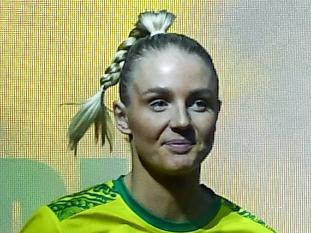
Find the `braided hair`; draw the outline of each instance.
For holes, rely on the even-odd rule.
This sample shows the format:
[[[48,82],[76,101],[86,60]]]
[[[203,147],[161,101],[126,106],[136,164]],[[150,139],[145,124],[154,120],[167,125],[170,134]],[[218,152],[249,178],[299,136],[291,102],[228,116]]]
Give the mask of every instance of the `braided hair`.
[[[175,17],[172,13],[163,10],[158,12],[146,12],[139,15],[139,18],[133,30],[129,33],[129,37],[119,45],[116,54],[109,67],[105,70],[105,74],[100,78],[100,87],[97,93],[86,101],[81,107],[71,121],[68,132],[69,136],[69,147],[76,153],[78,143],[93,123],[95,126],[95,137],[97,141],[101,136],[101,144],[104,145],[107,138],[110,146],[110,150],[112,150],[112,126],[110,117],[108,111],[108,109],[105,105],[104,101],[105,91],[110,87],[117,84],[119,82],[121,75],[120,75],[129,51],[133,45],[137,43],[140,39],[153,36],[160,33],[165,33],[172,23]]]

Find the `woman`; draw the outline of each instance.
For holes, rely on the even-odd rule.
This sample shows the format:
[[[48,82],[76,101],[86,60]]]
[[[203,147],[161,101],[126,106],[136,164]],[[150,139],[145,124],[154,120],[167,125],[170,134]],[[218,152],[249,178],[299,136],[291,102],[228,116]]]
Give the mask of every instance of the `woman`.
[[[261,220],[227,200],[217,195],[207,187],[199,183],[201,163],[212,149],[218,115],[221,105],[218,96],[218,78],[211,58],[204,48],[194,40],[183,35],[166,33],[174,18],[172,14],[165,11],[149,12],[141,14],[135,28],[131,32],[129,38],[119,46],[116,56],[101,81],[100,91],[93,97],[89,99],[74,118],[69,129],[71,147],[76,150],[79,141],[91,124],[95,123],[97,131],[96,138],[101,132],[103,141],[106,137],[111,144],[106,108],[103,104],[104,92],[111,86],[120,82],[120,101],[115,102],[113,108],[117,127],[121,133],[128,135],[132,152],[132,169],[130,173],[117,179],[59,199],[39,209],[23,229],[23,233],[34,232],[141,232],[243,232],[256,233],[275,232]]]

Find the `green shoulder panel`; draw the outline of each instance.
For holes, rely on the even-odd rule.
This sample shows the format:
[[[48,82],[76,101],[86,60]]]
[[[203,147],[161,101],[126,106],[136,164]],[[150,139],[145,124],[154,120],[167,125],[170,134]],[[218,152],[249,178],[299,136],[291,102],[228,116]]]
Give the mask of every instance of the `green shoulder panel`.
[[[274,230],[262,220],[258,218],[258,217],[247,211],[242,208],[234,203],[230,201],[225,198],[221,197],[222,203],[226,206],[233,211],[238,213],[238,214],[255,222],[261,225],[262,225],[273,232],[276,233],[276,231]]]
[[[97,185],[86,190],[63,197],[56,200],[49,204],[48,207],[55,213],[59,220],[63,220],[68,218],[78,213],[93,207],[103,204],[107,203],[116,199],[119,194],[115,191],[113,182],[108,182],[103,184]]]

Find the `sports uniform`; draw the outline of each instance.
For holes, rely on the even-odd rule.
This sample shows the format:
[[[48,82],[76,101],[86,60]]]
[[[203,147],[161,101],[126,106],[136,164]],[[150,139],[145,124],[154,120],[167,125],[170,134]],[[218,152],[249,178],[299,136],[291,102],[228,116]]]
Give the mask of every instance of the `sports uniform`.
[[[225,232],[230,233],[271,233],[275,231],[266,225],[263,221],[224,198],[217,195],[214,192],[203,185],[201,186],[214,197],[214,203],[207,213],[202,217],[191,222],[179,223],[170,221],[157,217],[141,206],[131,195],[128,191],[123,181],[123,175],[117,179],[90,188],[81,192],[66,196],[59,199],[46,206],[41,207],[33,216],[23,228],[22,233],[93,233],[97,232],[138,233],[146,232],[151,233],[184,232],[207,233]]]

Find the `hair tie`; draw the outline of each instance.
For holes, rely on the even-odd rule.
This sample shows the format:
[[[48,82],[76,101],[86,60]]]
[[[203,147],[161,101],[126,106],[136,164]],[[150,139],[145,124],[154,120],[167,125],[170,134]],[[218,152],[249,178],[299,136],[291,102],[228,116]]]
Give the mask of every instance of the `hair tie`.
[[[150,32],[150,36],[153,36],[162,33],[166,33],[166,32],[171,25],[175,18],[175,15],[165,10],[162,10],[158,12],[151,11],[149,12],[145,12],[139,15],[139,20],[137,24],[137,27],[143,28]]]

